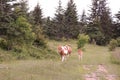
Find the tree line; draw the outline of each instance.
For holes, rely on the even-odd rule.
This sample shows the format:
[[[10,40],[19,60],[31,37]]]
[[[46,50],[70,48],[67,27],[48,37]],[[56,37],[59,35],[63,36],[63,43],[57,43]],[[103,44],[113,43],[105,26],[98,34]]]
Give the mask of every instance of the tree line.
[[[84,9],[82,14],[79,19],[79,16],[77,10],[76,3],[75,5],[74,0],[69,0],[65,9],[62,7],[62,3],[61,0],[59,0],[57,8],[55,13],[55,17],[53,18],[48,17],[44,17],[42,11],[41,7],[38,2],[33,11],[28,12],[29,8],[28,7],[27,0],[21,0],[18,2],[15,1],[17,0],[0,0],[0,46],[5,49],[10,50],[14,48],[16,46],[22,46],[23,44],[28,45],[33,45],[37,47],[46,47],[46,44],[45,39],[47,38],[59,40],[64,39],[77,39],[78,35],[81,34],[85,34],[89,36],[90,38],[90,42],[94,42],[99,45],[104,45],[108,44],[111,39],[118,39],[116,38],[120,37],[120,11],[114,15],[115,17],[115,21],[114,21],[110,11],[110,9],[107,4],[107,0],[92,0],[92,3],[89,11],[89,15],[86,15],[85,11]]]

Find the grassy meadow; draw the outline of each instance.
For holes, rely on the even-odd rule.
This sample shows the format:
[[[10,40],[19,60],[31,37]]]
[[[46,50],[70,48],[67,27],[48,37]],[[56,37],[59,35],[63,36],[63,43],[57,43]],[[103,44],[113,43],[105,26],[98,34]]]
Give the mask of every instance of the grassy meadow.
[[[120,65],[118,64],[113,64],[111,61],[111,52],[109,52],[107,47],[103,46],[99,46],[88,44],[85,46],[85,50],[84,52],[82,61],[78,60],[77,49],[77,47],[76,40],[62,41],[49,40],[48,43],[48,45],[51,49],[56,51],[57,53],[57,46],[60,45],[70,44],[72,48],[72,54],[68,57],[66,61],[62,62],[59,56],[58,59],[51,59],[33,60],[20,60],[16,61],[4,62],[0,63],[0,80],[88,80],[86,76],[91,77],[92,74],[95,74],[97,78],[95,79],[90,79],[92,80],[120,80]],[[99,65],[103,65],[106,72],[99,69]],[[110,76],[112,76],[111,79],[110,78]]]

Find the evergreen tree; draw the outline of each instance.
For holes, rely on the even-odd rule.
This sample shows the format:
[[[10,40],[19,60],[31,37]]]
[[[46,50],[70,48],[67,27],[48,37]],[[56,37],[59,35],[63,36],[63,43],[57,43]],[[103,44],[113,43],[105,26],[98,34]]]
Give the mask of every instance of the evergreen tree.
[[[120,23],[120,11],[117,11],[119,12],[115,15],[117,19],[117,22]]]
[[[115,27],[114,30],[114,36],[115,38],[120,37],[120,12],[119,10],[117,14],[115,14],[116,18],[116,21],[113,26]]]
[[[112,30],[112,20],[110,10],[108,6],[107,8],[107,0],[100,0],[99,4],[99,8],[100,22],[100,29],[102,33],[104,33],[106,40],[107,38],[109,43],[110,38],[112,38],[113,31]],[[112,36],[109,36],[110,35]]]
[[[65,26],[64,13],[64,9],[63,11],[61,0],[59,0],[59,4],[55,14],[54,23],[55,21],[56,28],[53,29],[56,29],[56,33],[57,31],[56,36],[57,38],[61,38],[64,37],[64,32],[65,34],[64,30],[65,32],[65,28],[64,24]]]
[[[39,4],[38,2],[34,9],[31,13],[31,16],[30,16],[32,20],[31,21],[31,22],[33,26],[32,25],[33,32],[34,32],[36,37],[34,43],[33,44],[38,47],[46,47],[45,36],[44,38],[43,29],[44,29],[43,26],[42,11],[42,10]]]
[[[0,0],[0,35],[5,36],[7,35],[7,29],[9,28],[10,24],[13,20],[12,16],[11,18],[12,12],[12,8],[13,6],[9,3],[14,1],[16,0]]]
[[[31,26],[27,20],[26,16],[27,12],[28,11],[24,11],[25,8],[25,5],[23,10],[22,7],[23,9],[23,5],[22,5],[19,3],[15,2],[15,4],[12,2],[16,0],[1,0],[0,3],[1,1],[0,7],[1,5],[0,18],[0,24],[1,22],[0,28],[0,32],[3,32],[1,33],[0,34],[0,35],[4,36],[2,37],[5,41],[6,49],[10,50],[11,49],[15,46],[18,45],[18,46],[24,44],[24,43],[27,44],[27,43],[30,44],[32,44],[28,42],[32,42],[32,41],[34,37],[34,33],[32,33],[32,31]]]
[[[38,2],[34,9],[32,13],[34,23],[32,24],[37,25],[42,25],[42,10],[39,4]]]
[[[58,32],[57,34],[58,30],[56,26],[57,26],[55,21],[53,19],[52,21],[50,17],[47,17],[46,22],[45,20],[46,25],[44,26],[45,30],[45,32],[49,38],[54,39],[59,38],[57,36],[58,34]]]
[[[12,16],[10,17],[14,18],[15,21],[19,16],[22,16],[26,18],[27,20],[28,18],[28,9],[27,0],[20,0],[20,1],[15,3],[14,5],[14,9],[12,11]]]
[[[17,45],[18,46],[23,46],[23,44],[25,44],[32,45],[34,38],[35,35],[34,34],[32,31],[30,23],[27,21],[27,19],[22,16],[20,16],[15,20],[17,21],[12,22],[10,27],[8,31],[7,32],[7,36],[8,34],[7,38],[8,42],[7,41],[8,46],[8,50],[13,48],[13,47]]]
[[[82,33],[86,33],[87,23],[87,17],[85,13],[85,10],[83,10],[80,20],[80,25],[79,32]]]
[[[111,37],[113,33],[112,32],[112,20],[110,16],[110,11],[108,6],[107,8],[107,4],[106,0],[92,0],[91,14],[90,14],[89,18],[89,22],[87,32],[91,38],[91,42],[93,40],[95,40],[97,44],[102,45],[104,45],[108,43]],[[111,36],[109,36],[110,34]]]
[[[78,21],[78,17],[77,13],[76,6],[73,0],[70,0],[67,5],[67,9],[65,11],[65,24],[66,32],[65,30],[66,33],[65,34],[67,38],[77,38],[77,37],[79,33]]]

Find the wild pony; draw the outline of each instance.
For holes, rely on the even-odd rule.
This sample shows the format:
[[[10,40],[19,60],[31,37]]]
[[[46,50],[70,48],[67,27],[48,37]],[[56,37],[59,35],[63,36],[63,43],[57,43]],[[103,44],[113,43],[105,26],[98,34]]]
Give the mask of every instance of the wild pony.
[[[58,53],[60,54],[62,62],[66,59],[66,56],[71,54],[72,50],[73,49],[69,46],[71,45],[67,45],[63,46],[58,46]]]
[[[78,56],[79,60],[82,60],[83,55],[83,51],[80,49],[78,49]]]

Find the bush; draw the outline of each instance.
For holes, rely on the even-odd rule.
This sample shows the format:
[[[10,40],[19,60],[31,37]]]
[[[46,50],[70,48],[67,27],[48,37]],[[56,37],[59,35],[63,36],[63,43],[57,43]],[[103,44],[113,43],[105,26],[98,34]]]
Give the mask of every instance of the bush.
[[[34,27],[33,31],[35,34],[35,39],[33,43],[34,46],[38,47],[42,47],[46,48],[48,46],[46,45],[47,43],[45,39],[45,35],[43,33],[43,29],[41,25],[35,25],[32,27]]]
[[[118,47],[120,47],[120,37],[117,38]]]
[[[85,45],[89,40],[89,36],[84,34],[79,34],[78,38],[77,47],[79,48],[83,48]]]
[[[117,44],[117,40],[113,39],[112,39],[109,44],[109,50],[111,51],[115,50],[115,47],[116,49],[118,42]]]
[[[4,51],[3,49],[0,49],[0,62],[13,60],[13,58],[11,54],[10,55],[11,52]]]
[[[42,35],[40,36],[35,40],[33,44],[34,46],[46,48],[47,47],[47,43],[44,37]]]
[[[0,39],[0,47],[4,49],[8,48],[7,47],[7,41],[5,39],[1,38]]]
[[[115,50],[113,53],[112,51],[111,57],[111,61],[116,64],[120,64],[120,50],[119,49]]]

